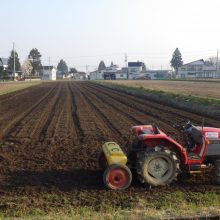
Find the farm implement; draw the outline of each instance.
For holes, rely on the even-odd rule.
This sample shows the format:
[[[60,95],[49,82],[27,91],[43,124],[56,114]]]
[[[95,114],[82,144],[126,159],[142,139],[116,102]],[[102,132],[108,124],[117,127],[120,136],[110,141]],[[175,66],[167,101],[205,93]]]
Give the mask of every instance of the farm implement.
[[[108,142],[103,145],[99,160],[100,166],[104,169],[103,178],[104,183],[109,189],[118,190],[122,190],[128,188],[132,181],[132,173],[136,171],[139,181],[148,186],[157,186],[168,185],[181,176],[183,177],[194,173],[211,172],[214,174],[216,183],[220,184],[220,128],[194,126],[191,122],[188,122],[181,127],[186,141],[186,146],[183,146],[166,134],[155,125],[140,125],[132,127],[131,132],[132,141],[129,142],[126,153],[124,153],[120,146],[114,142]]]

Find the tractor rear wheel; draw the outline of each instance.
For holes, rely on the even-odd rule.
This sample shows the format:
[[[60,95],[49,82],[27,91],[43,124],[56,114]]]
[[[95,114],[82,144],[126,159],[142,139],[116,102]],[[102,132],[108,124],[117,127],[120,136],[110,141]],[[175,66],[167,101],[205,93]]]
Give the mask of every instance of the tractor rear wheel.
[[[215,161],[214,168],[214,172],[217,184],[220,184],[220,160],[216,160],[218,161]]]
[[[156,147],[143,152],[139,152],[137,155],[137,171],[139,179],[141,182],[151,186],[158,186],[170,184],[174,179],[177,179],[177,176],[179,172],[179,163],[180,163],[175,153],[168,149],[161,147]]]
[[[130,169],[126,166],[124,165],[114,164],[107,167],[103,175],[103,179],[104,183],[109,189],[118,190],[122,190],[127,188],[130,186],[132,179],[132,175]]]

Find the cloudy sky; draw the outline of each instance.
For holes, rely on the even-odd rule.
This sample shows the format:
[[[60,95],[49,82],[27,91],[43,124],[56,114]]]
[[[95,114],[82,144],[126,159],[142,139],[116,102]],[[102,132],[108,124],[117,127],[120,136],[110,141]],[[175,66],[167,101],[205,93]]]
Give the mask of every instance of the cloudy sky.
[[[193,60],[215,56],[218,48],[220,49],[220,15],[219,11],[220,5],[220,0],[109,0],[7,0],[0,0],[0,19],[1,23],[0,40],[0,57],[9,57],[9,52],[12,48],[12,42],[14,42],[21,61],[25,59],[32,48],[38,48],[42,56],[42,60],[43,64],[47,65],[51,56],[51,63],[55,65],[62,58],[67,61],[68,66],[74,66],[79,69],[84,70],[86,65],[89,65],[90,72],[96,68],[100,60],[104,60],[107,66],[112,61],[122,66],[124,65],[124,54],[126,53],[128,57],[128,61],[144,61],[149,68],[168,68],[172,54],[176,47],[180,49],[185,63]]]

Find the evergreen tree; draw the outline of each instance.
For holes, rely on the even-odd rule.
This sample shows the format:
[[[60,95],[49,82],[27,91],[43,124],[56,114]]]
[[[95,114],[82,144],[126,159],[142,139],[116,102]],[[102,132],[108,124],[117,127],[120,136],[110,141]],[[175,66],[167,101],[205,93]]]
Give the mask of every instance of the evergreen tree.
[[[106,68],[104,61],[100,61],[98,68],[98,71],[105,70]]]
[[[78,72],[76,68],[70,68],[69,73],[77,73]]]
[[[178,68],[183,65],[182,56],[178,48],[177,47],[172,56],[172,60],[170,61],[171,65],[174,69],[177,75],[178,71]]]
[[[57,66],[57,70],[61,72],[63,75],[67,73],[68,71],[68,67],[66,63],[63,59],[61,59]]]
[[[38,75],[42,76],[43,72],[42,73],[42,68],[41,59],[42,55],[40,53],[37,48],[35,48],[31,50],[28,57],[30,60],[31,64],[33,68],[31,73],[33,74],[31,75]]]
[[[15,53],[12,49],[11,54],[8,60],[8,69],[11,73],[12,72],[14,71],[14,53],[15,55],[15,71],[21,71],[20,70],[21,67],[20,62],[18,56],[18,54],[15,50]]]
[[[4,77],[3,76],[3,63],[0,57],[0,78]]]
[[[3,66],[0,66],[0,78],[3,78]]]

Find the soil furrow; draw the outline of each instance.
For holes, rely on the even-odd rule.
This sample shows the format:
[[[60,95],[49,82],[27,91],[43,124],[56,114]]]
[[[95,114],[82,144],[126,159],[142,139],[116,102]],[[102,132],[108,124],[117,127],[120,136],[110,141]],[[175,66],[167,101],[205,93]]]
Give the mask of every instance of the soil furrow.
[[[16,130],[22,123],[25,118],[30,116],[31,113],[36,110],[38,106],[39,108],[39,105],[45,105],[45,104],[49,98],[53,96],[53,92],[54,92],[56,88],[54,87],[52,87],[47,93],[47,94],[42,97],[38,102],[35,102],[32,106],[32,102],[30,105],[29,103],[29,107],[27,110],[25,109],[19,114],[18,112],[15,117],[16,118],[12,118],[9,123],[7,122],[1,122],[2,126],[3,124],[4,126],[1,131],[0,136],[1,139],[4,136],[8,136],[12,133],[16,131]],[[17,109],[11,108],[7,111],[12,112],[16,111]],[[6,116],[4,120],[6,120],[9,118],[7,117]],[[10,118],[10,114],[9,112],[9,116]],[[23,100],[24,102],[26,101],[24,100]],[[21,102],[22,104],[22,101]]]
[[[168,114],[172,114],[172,116],[175,120],[179,120],[180,121],[188,119],[195,123],[200,123],[201,125],[202,119],[203,118],[205,118],[206,124],[208,126],[213,126],[213,124],[216,124],[216,120],[209,118],[206,116],[200,116],[196,114],[171,107],[169,106],[163,105],[159,103],[148,100],[146,98],[138,97],[134,95],[125,93],[123,92],[119,92],[110,88],[105,87],[101,85],[98,85],[94,87],[94,85],[89,85],[92,87],[93,87],[98,90],[99,89],[110,96],[114,97],[118,97],[131,100],[136,103],[143,104],[155,110],[163,111],[163,114],[168,113]]]
[[[214,185],[211,179],[203,175],[197,179],[192,179],[183,183],[178,182],[169,187],[154,188],[149,192],[142,187],[135,178],[130,188],[124,192],[105,190],[102,181],[102,174],[98,165],[98,154],[103,143],[107,141],[117,141],[121,146],[126,140],[125,136],[129,134],[131,126],[137,124],[154,122],[167,133],[174,133],[178,140],[182,140],[181,133],[171,126],[185,119],[189,119],[200,125],[202,116],[179,109],[151,101],[138,96],[131,95],[88,82],[80,82],[66,81],[62,82],[45,83],[23,91],[0,97],[5,106],[0,106],[0,187],[1,195],[15,197],[30,197],[34,199],[38,199],[39,194],[47,195],[49,193],[63,195],[70,195],[73,200],[73,206],[88,205],[98,209],[101,200],[116,205],[124,207],[135,197],[141,197],[149,201],[169,193],[174,190],[178,191],[213,192],[220,193],[220,188]],[[205,117],[207,125],[220,127],[220,121]]]

